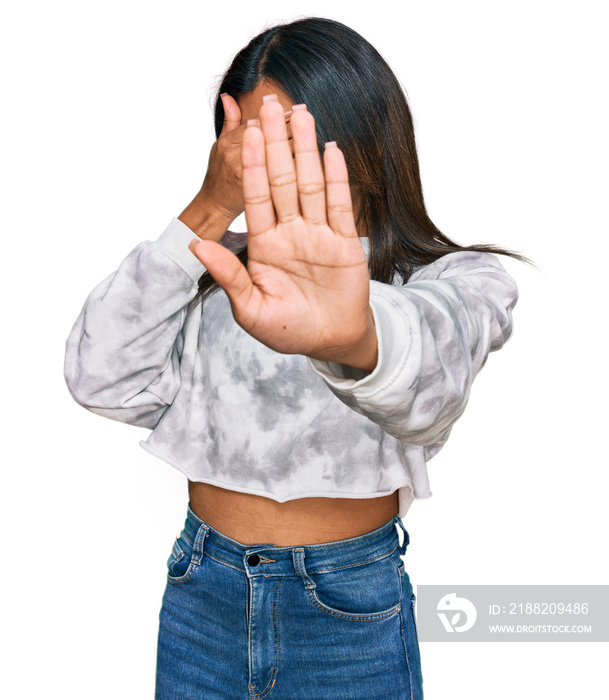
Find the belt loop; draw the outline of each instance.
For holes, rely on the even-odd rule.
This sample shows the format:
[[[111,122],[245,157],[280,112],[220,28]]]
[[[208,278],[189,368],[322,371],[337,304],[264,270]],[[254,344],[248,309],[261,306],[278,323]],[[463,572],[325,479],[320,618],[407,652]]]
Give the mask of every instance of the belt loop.
[[[403,542],[401,545],[397,545],[401,555],[404,555],[407,547],[410,541],[409,535],[406,529],[403,524],[402,520],[397,514],[394,518],[394,523],[398,524],[404,533]]]
[[[304,560],[304,548],[294,548],[292,551],[294,566],[297,572],[303,580],[307,589],[312,589],[316,588],[316,583],[311,579],[306,570]]]
[[[193,546],[192,560],[196,565],[200,565],[203,556],[205,539],[209,532],[208,526],[204,523],[202,523],[199,528],[197,532]]]

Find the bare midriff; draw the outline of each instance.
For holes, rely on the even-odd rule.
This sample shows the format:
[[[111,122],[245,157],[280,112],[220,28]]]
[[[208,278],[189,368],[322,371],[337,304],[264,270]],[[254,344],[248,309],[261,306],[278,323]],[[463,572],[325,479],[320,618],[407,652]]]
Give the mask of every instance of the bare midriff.
[[[292,546],[318,544],[351,538],[364,534],[385,524],[399,512],[398,491],[385,496],[370,498],[341,498],[313,497],[297,499],[281,503],[265,497],[229,490],[202,482],[195,482],[188,480],[190,506],[194,513],[217,531],[243,544],[273,544],[277,546]]]

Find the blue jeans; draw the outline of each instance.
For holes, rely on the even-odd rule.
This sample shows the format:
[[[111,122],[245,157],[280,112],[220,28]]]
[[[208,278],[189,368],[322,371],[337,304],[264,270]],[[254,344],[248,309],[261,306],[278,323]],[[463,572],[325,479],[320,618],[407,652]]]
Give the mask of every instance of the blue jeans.
[[[398,515],[377,529],[360,536],[321,544],[285,547],[268,544],[245,545],[221,534],[195,515],[189,504],[184,528],[175,541],[167,563],[167,583],[160,610],[156,674],[156,700],[226,699],[313,700],[423,700],[421,665],[414,610],[415,596],[402,559],[410,538]],[[400,546],[396,523],[405,532]]]

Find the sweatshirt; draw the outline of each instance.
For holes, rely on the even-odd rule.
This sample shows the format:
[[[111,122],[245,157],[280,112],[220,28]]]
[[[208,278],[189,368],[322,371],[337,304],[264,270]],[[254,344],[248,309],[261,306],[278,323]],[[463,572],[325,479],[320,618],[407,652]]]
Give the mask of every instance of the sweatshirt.
[[[399,517],[403,518],[413,500],[431,497],[427,463],[444,445],[467,404],[473,381],[491,353],[501,348],[512,334],[512,310],[518,299],[517,286],[494,254],[468,251],[448,253],[431,264],[417,267],[405,285],[370,281],[370,302],[378,337],[378,364],[371,373],[335,363],[315,360],[302,355],[277,353],[246,333],[234,320],[227,294],[221,289],[193,308],[189,308],[205,268],[187,246],[197,234],[175,217],[157,239],[139,242],[114,271],[91,290],[66,340],[64,377],[72,398],[87,410],[104,417],[150,430],[140,447],[184,473],[189,480],[206,482],[227,489],[259,495],[281,502],[307,497],[374,498],[399,490]],[[247,235],[227,231],[220,243],[236,252],[246,245]],[[368,256],[368,239],[359,239]]]

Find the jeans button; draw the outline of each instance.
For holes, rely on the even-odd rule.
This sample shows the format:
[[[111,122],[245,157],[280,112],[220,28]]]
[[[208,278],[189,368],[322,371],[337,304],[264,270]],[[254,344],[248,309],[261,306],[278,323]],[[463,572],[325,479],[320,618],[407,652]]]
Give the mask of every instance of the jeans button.
[[[260,558],[258,555],[254,554],[253,555],[249,555],[247,559],[248,564],[253,567],[257,566],[260,562]]]

